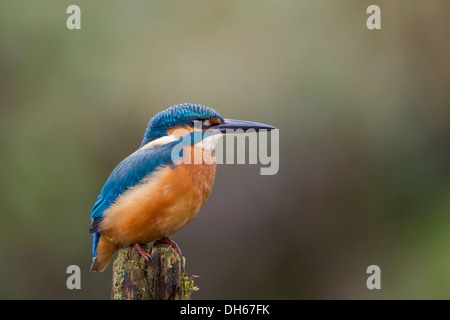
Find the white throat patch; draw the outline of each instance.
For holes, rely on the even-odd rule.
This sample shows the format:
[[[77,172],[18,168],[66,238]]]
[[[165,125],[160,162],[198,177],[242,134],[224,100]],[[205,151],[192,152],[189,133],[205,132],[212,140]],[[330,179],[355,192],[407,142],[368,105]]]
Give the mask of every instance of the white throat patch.
[[[217,144],[223,136],[223,134],[222,133],[218,133],[209,136],[203,139],[202,140],[202,141],[194,145],[196,146],[200,146],[205,150],[213,150]]]

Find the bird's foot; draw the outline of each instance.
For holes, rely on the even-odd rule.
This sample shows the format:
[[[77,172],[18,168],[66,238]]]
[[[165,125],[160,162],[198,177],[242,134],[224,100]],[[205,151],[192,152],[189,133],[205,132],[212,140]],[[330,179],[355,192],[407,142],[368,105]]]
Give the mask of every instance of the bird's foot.
[[[141,246],[139,243],[133,243],[133,245],[138,252],[144,259],[146,261],[152,260],[152,258],[149,253],[145,252],[145,251]]]
[[[181,258],[182,254],[181,249],[179,247],[174,241],[168,238],[163,238],[154,242],[154,246],[158,243],[163,243],[170,244],[175,250],[179,255]]]

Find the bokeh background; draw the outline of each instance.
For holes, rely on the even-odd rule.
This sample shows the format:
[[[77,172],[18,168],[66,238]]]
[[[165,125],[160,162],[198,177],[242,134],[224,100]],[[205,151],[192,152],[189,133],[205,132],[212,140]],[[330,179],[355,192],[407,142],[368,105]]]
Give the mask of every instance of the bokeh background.
[[[255,0],[187,1],[0,1],[0,299],[110,299],[111,267],[101,274],[90,274],[92,236],[88,232],[91,209],[108,175],[119,162],[138,147],[149,119],[157,112],[175,104],[190,102],[211,106],[227,117],[273,124],[280,129],[280,170],[276,176],[260,176],[260,165],[220,165],[212,195],[197,219],[174,236],[187,260],[187,273],[198,275],[195,299],[450,299],[450,26],[448,1]],[[366,28],[366,8],[373,3],[381,6],[381,30],[371,31]],[[66,29],[66,8],[72,3],[81,6],[81,30]],[[81,266],[81,290],[66,289],[66,267],[73,264]],[[366,268],[373,263],[381,267],[381,290],[366,289]]]

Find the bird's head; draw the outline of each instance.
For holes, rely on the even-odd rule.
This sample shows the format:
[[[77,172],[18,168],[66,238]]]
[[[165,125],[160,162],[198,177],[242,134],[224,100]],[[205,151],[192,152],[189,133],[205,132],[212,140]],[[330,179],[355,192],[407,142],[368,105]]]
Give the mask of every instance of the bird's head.
[[[252,129],[257,132],[262,129],[267,130],[276,129],[271,126],[259,123],[247,121],[227,119],[223,118],[218,112],[211,108],[196,104],[180,104],[169,108],[159,113],[151,119],[146,130],[141,146],[142,147],[158,140],[162,142],[169,141],[175,138],[178,139],[182,137],[173,135],[177,132],[193,132],[197,130],[205,131],[209,129],[216,129],[214,132],[225,134],[238,129],[245,130]]]

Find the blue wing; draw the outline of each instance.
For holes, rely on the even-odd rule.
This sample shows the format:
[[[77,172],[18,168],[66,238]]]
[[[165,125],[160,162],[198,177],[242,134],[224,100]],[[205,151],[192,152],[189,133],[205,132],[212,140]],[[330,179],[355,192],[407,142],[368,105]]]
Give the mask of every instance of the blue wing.
[[[172,166],[174,165],[171,159],[171,153],[174,142],[166,145],[144,149],[139,149],[122,161],[113,171],[106,182],[93,208],[91,216],[92,221],[89,231],[91,233],[97,233],[101,222],[103,218],[103,214],[115,201],[123,193],[130,188],[138,184],[143,180],[161,167],[169,165]]]

